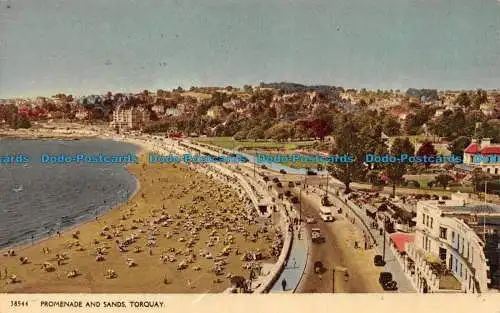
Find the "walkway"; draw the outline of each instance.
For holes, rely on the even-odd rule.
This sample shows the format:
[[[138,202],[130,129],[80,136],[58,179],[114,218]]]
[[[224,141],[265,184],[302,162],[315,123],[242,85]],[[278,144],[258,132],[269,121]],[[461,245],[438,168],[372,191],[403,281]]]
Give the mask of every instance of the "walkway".
[[[386,235],[386,253],[384,270],[392,273],[394,279],[398,284],[398,292],[407,293],[412,293],[416,291],[410,281],[404,273],[404,271],[393,252],[389,247],[390,241],[388,232]],[[361,219],[366,225],[370,225],[373,221],[360,207],[349,201],[349,205],[340,199],[333,193],[329,192],[330,198],[332,196],[337,205],[342,203],[343,209],[348,209],[351,214],[354,213],[358,219]],[[383,244],[384,236],[380,234],[378,229],[367,228],[375,240],[376,244],[375,250],[376,250],[378,254],[382,255],[383,249]],[[363,224],[359,226],[366,230]]]
[[[298,239],[295,231],[294,238],[287,263],[285,263],[285,267],[269,292],[270,293],[283,293],[281,292],[293,293],[297,287],[300,281],[305,268],[308,255],[308,245],[305,238],[304,232],[302,229],[301,239]],[[284,292],[282,288],[282,282],[284,278],[286,282],[286,289]]]

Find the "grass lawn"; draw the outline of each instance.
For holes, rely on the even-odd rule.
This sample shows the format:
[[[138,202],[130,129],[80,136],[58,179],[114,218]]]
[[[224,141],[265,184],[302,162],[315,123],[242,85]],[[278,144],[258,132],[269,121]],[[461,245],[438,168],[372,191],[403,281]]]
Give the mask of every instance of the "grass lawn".
[[[198,138],[197,141],[204,143],[213,145],[228,149],[232,149],[237,147],[244,148],[252,149],[267,148],[292,149],[300,149],[298,148],[309,146],[314,143],[310,141],[287,142],[265,141],[241,140],[235,140],[231,137],[208,137],[206,138]]]

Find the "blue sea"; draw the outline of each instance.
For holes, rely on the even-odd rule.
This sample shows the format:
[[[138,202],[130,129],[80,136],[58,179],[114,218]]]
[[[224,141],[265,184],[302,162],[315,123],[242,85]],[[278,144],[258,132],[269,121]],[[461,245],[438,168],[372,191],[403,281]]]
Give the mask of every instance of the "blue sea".
[[[120,203],[125,202],[134,192],[138,186],[136,178],[132,175],[121,165],[42,165],[37,157],[43,153],[58,154],[74,154],[78,153],[118,155],[138,152],[138,147],[130,144],[98,139],[84,139],[76,141],[54,140],[29,140],[0,138],[0,155],[15,154],[26,154],[32,156],[32,161],[26,165],[0,165],[0,248],[39,239],[54,234],[58,231],[92,219]]]

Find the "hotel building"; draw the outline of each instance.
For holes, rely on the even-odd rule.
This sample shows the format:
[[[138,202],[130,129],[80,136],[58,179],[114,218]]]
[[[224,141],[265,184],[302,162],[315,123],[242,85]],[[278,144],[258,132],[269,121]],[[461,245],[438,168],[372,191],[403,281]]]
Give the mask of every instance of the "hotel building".
[[[458,193],[453,195],[450,200],[437,200],[421,201],[417,203],[416,230],[414,239],[407,243],[399,257],[407,275],[414,286],[420,292],[427,293],[446,292],[486,293],[500,289],[500,207],[492,204],[483,205],[470,203],[465,195]]]
[[[132,107],[126,108],[120,105],[115,110],[113,113],[113,119],[111,123],[110,122],[110,127],[118,129],[121,131],[123,130],[127,131],[130,130],[139,129],[145,126],[146,123],[149,122],[150,118],[149,112],[143,108]]]

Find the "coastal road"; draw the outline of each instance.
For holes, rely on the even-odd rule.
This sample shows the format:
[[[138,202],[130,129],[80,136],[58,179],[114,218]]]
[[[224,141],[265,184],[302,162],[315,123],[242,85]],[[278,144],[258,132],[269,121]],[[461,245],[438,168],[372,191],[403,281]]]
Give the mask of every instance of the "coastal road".
[[[359,274],[375,266],[369,262],[365,262],[361,259],[358,259],[357,252],[354,247],[350,248],[341,243],[345,236],[348,228],[356,227],[342,220],[341,216],[335,216],[339,220],[331,223],[326,223],[321,220],[318,211],[318,202],[314,201],[313,197],[308,195],[303,190],[302,195],[302,217],[313,217],[317,220],[315,224],[306,224],[306,230],[310,239],[312,228],[320,228],[321,232],[326,238],[325,243],[311,243],[309,251],[308,265],[302,279],[296,292],[301,293],[329,293],[336,292],[353,293],[382,292],[382,289],[377,285],[375,277],[377,273],[372,273],[369,278]],[[312,265],[315,261],[320,261],[324,264],[326,271],[320,275],[316,274]],[[342,269],[346,269],[349,273],[349,277],[346,281]],[[336,269],[335,274],[335,281],[333,281],[333,269]],[[299,194],[295,188],[294,193]]]

